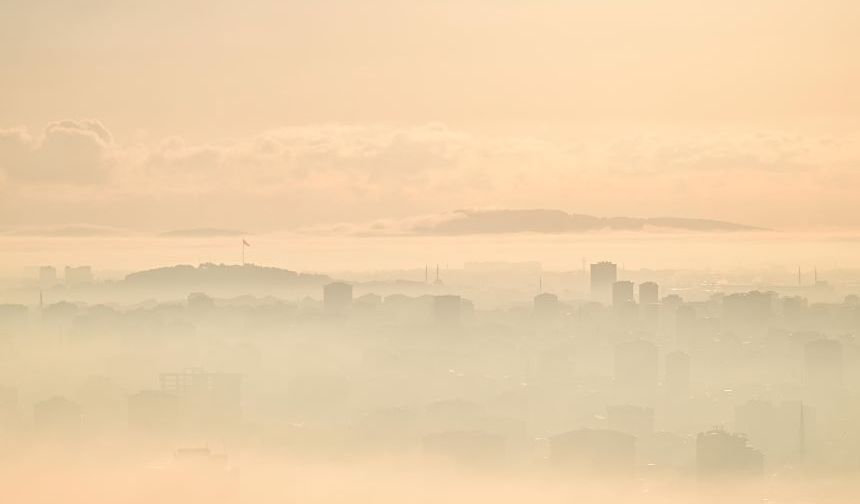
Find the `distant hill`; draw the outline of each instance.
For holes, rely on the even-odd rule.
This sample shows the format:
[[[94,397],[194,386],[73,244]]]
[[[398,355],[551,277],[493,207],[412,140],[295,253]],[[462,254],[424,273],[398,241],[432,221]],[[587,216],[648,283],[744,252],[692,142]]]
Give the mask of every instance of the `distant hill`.
[[[710,232],[759,231],[764,229],[745,225],[716,220],[673,217],[644,218],[616,217],[607,218],[548,209],[527,209],[525,210],[459,210],[439,219],[419,220],[405,231],[411,234],[436,235],[458,235],[531,232],[536,233],[566,233],[605,230],[638,230],[659,229],[685,231]]]
[[[285,269],[248,264],[244,265],[232,265],[205,263],[196,267],[191,265],[179,265],[148,270],[132,273],[125,277],[123,284],[129,287],[164,287],[194,289],[213,287],[221,288],[254,286],[274,288],[319,285],[329,282],[331,278],[325,275],[299,273]]]

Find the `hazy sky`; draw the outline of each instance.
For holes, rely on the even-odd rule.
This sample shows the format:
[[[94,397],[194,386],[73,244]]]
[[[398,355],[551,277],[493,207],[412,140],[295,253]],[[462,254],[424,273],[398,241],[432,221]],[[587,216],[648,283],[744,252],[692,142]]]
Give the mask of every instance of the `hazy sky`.
[[[271,230],[403,218],[470,207],[522,208],[541,207],[601,215],[706,217],[785,229],[860,228],[860,57],[860,4],[854,0],[601,0],[479,0],[81,1],[1,0],[0,13],[0,227],[54,227],[80,223],[153,231],[195,227]]]

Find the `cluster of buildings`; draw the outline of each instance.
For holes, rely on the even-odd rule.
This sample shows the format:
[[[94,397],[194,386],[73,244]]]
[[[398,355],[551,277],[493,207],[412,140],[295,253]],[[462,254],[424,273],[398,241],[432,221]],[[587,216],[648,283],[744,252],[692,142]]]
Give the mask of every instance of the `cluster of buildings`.
[[[127,436],[173,449],[191,443],[239,448],[253,438],[256,447],[287,454],[407,453],[469,465],[531,464],[575,474],[625,476],[658,473],[707,479],[736,478],[837,467],[859,469],[860,423],[860,342],[860,301],[850,295],[841,302],[821,303],[768,291],[716,292],[705,300],[685,300],[676,290],[663,295],[657,282],[621,280],[616,264],[602,262],[591,265],[587,299],[539,291],[528,304],[482,308],[456,293],[457,285],[428,284],[428,292],[378,295],[364,285],[339,281],[325,282],[316,295],[290,300],[242,296],[216,298],[198,291],[179,301],[118,306],[54,303],[38,308],[0,305],[0,341],[10,365],[0,372],[0,437],[82,437],[109,424]],[[92,277],[71,269],[65,277],[80,282]],[[55,355],[51,369],[43,368],[40,355]],[[39,278],[51,283],[50,271]]]
[[[66,287],[73,288],[92,284],[94,280],[93,274],[91,266],[65,266],[63,279],[60,279],[56,268],[52,266],[41,266],[39,270],[38,280],[39,288],[45,290],[52,289],[60,285],[65,285]]]

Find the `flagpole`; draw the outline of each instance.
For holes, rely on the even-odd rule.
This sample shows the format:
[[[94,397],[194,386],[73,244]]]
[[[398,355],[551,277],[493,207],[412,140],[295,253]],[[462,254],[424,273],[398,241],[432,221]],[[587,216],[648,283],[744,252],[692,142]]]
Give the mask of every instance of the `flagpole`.
[[[245,249],[250,246],[250,242],[249,244],[243,237],[242,242],[242,266],[246,265],[245,264]]]

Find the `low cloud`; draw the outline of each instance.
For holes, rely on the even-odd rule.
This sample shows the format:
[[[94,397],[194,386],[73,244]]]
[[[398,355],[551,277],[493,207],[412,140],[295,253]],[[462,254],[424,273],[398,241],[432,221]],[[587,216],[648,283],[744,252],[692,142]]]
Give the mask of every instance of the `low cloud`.
[[[762,231],[762,228],[718,220],[675,217],[642,218],[638,217],[600,217],[582,214],[575,214],[553,209],[470,209],[396,220],[381,220],[360,224],[342,224],[317,228],[308,228],[303,231],[310,234],[348,234],[370,236],[459,236],[489,234],[514,234],[521,233],[554,234],[581,233],[599,231],[644,231],[736,232],[743,231]]]
[[[111,151],[113,143],[111,135],[105,127],[97,121],[62,121],[49,124],[40,137],[32,137],[23,129],[0,130],[0,168],[9,180],[25,183],[44,183],[93,184],[107,181],[112,163]]]
[[[618,221],[608,224],[588,215],[627,215],[710,216],[724,220],[785,229],[821,226],[860,226],[853,189],[860,158],[860,142],[855,135],[823,136],[768,133],[682,132],[642,135],[627,133],[579,135],[557,131],[541,135],[492,134],[461,130],[436,123],[409,125],[358,124],[321,124],[272,129],[252,136],[217,142],[190,142],[181,138],[132,143],[115,142],[110,132],[97,121],[64,121],[50,124],[39,137],[20,129],[0,130],[0,226],[59,225],[74,221],[147,230],[239,229],[253,231],[363,227],[373,221],[378,229],[362,229],[367,233],[401,232],[402,223],[416,215],[438,216],[452,208],[544,208],[575,209],[589,216],[546,214],[528,224],[518,224],[521,214],[472,214],[467,221],[461,215],[438,224],[416,223],[409,232],[468,233],[477,225],[506,232],[510,226],[546,232],[552,227],[667,226],[658,222]]]

